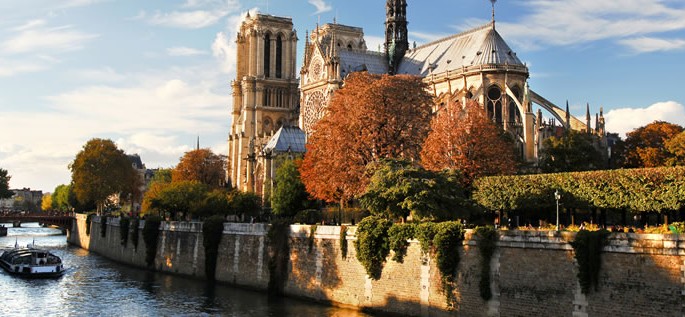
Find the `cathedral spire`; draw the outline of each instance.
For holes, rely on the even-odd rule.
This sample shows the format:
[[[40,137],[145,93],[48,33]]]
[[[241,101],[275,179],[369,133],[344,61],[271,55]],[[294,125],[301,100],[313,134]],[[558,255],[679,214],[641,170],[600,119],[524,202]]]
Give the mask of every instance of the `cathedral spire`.
[[[389,74],[395,74],[405,53],[409,49],[406,13],[407,4],[406,0],[386,0],[386,19],[385,26],[386,30],[385,47],[385,51],[388,62],[389,70]]]
[[[589,103],[587,103],[586,106],[586,131],[587,133],[591,133],[591,116],[590,112]]]
[[[569,109],[569,104],[567,99],[566,104],[566,117],[565,115],[566,123],[566,128],[570,130],[571,126],[570,117],[571,117]]]
[[[495,4],[497,0],[490,0],[492,5],[492,22],[494,28],[495,20]]]

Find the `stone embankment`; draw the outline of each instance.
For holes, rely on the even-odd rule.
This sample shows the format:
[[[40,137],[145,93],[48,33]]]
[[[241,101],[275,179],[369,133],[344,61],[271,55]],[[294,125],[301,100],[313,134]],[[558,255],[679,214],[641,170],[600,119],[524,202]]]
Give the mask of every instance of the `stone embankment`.
[[[578,266],[575,262],[573,249],[569,243],[575,238],[575,233],[538,231],[502,231],[490,264],[492,299],[488,301],[481,299],[479,289],[481,258],[471,232],[467,232],[460,255],[455,308],[449,312],[441,287],[441,278],[434,259],[422,254],[417,241],[412,241],[403,263],[396,263],[388,258],[379,281],[368,279],[362,266],[356,259],[353,243],[355,239],[354,227],[349,227],[346,238],[349,245],[346,258],[341,251],[340,226],[315,226],[314,234],[309,233],[313,227],[293,225],[290,229],[287,271],[282,285],[284,294],[344,306],[407,315],[424,316],[683,316],[685,312],[685,237],[676,235],[638,234],[612,234],[603,252],[598,289],[587,295],[581,293],[577,277]],[[267,224],[226,223],[220,243],[216,275],[217,280],[237,286],[268,290],[270,277],[269,263],[272,252],[269,247]],[[204,249],[201,223],[167,223],[161,225],[154,270],[204,278]],[[141,235],[136,249],[129,238],[126,247],[121,244],[118,219],[108,219],[105,238],[100,234],[101,226],[97,216],[92,221],[90,235],[86,235],[86,217],[79,215],[68,237],[69,242],[116,261],[145,268],[145,244]]]

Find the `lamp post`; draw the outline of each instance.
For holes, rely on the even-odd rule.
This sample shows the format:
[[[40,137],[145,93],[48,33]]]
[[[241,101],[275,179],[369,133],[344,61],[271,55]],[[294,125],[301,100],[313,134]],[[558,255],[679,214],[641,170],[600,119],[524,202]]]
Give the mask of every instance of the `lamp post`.
[[[558,233],[559,229],[559,201],[561,197],[561,196],[558,190],[555,190],[554,197],[556,201],[556,230]]]

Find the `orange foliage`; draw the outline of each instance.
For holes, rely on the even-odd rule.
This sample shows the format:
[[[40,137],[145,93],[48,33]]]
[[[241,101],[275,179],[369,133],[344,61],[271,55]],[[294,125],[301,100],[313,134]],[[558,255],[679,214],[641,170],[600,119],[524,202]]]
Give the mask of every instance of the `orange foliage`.
[[[439,109],[431,124],[431,131],[426,140],[421,153],[421,161],[425,168],[431,170],[453,169],[460,170],[465,177],[467,183],[480,176],[510,174],[515,173],[515,162],[513,146],[502,138],[501,131],[486,115],[482,107],[476,101],[469,101],[464,108],[460,102],[451,102]]]
[[[660,121],[656,121],[645,126],[636,129],[628,133],[625,143],[624,162],[624,167],[654,167],[665,166],[669,160],[673,155],[667,151],[665,144],[667,141],[683,131],[683,127],[671,123]]]
[[[346,80],[343,88],[336,91],[324,117],[313,127],[314,131],[308,139],[307,150],[300,171],[304,183],[308,192],[314,197],[331,202],[346,201],[364,192],[370,176],[365,173],[366,164],[385,158],[393,158],[418,159],[422,143],[427,135],[431,115],[432,97],[419,77],[404,75],[391,76],[387,75],[373,75],[363,72],[351,74]]]
[[[200,149],[186,152],[180,160],[179,164],[172,170],[172,182],[189,181],[197,181],[215,188],[224,186],[225,182],[225,158],[213,153],[208,149]]]

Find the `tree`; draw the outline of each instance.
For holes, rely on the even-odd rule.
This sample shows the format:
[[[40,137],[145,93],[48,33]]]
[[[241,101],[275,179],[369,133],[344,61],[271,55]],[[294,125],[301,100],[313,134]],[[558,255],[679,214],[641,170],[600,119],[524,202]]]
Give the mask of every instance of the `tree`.
[[[210,217],[215,215],[219,215],[224,216],[231,214],[236,214],[236,212],[231,204],[229,197],[229,193],[224,189],[214,189],[206,194],[203,200],[199,205],[194,207],[192,213],[199,216],[204,217]]]
[[[558,137],[551,137],[543,141],[543,147],[540,157],[540,167],[543,172],[548,173],[579,171],[594,170],[604,168],[606,165],[601,153],[594,147],[592,138],[589,134],[576,131],[568,131],[564,136]]]
[[[52,206],[52,196],[50,193],[47,193],[43,194],[41,202],[41,210],[45,211],[49,211],[53,209]]]
[[[421,162],[426,169],[437,171],[445,169],[456,169],[463,172],[465,184],[469,184],[474,179],[480,176],[510,174],[515,172],[516,163],[513,144],[507,142],[503,132],[489,119],[480,105],[474,101],[469,101],[464,107],[458,102],[450,102],[445,106],[438,110],[431,123],[431,131],[426,140],[421,153]]]
[[[666,141],[665,145],[668,152],[672,157],[666,163],[671,166],[680,166],[685,165],[685,130]]]
[[[101,213],[107,200],[110,195],[124,192],[131,192],[136,190],[130,186],[135,183],[134,178],[138,177],[128,157],[111,140],[94,138],[88,141],[69,166],[72,173],[72,179],[73,189],[79,202],[84,203],[92,200],[96,202],[98,212]]]
[[[628,133],[625,143],[624,162],[624,167],[654,167],[665,166],[672,155],[666,149],[665,142],[683,131],[683,127],[678,125],[662,121],[655,121],[647,125],[636,129]]]
[[[8,171],[0,168],[0,199],[9,198],[11,198],[14,194],[14,192],[9,189],[9,182],[12,176],[8,175]]]
[[[241,216],[258,216],[262,209],[261,198],[254,193],[248,192],[242,192],[234,190],[230,192],[228,196],[231,207],[235,214]]]
[[[281,216],[292,217],[299,211],[307,208],[308,202],[308,194],[304,185],[301,180],[298,166],[302,160],[285,160],[277,170],[276,173],[275,186],[272,201],[273,214]]]
[[[458,218],[460,211],[466,211],[466,194],[461,185],[461,178],[448,169],[438,172],[428,171],[407,161],[385,160],[378,164],[367,188],[366,192],[360,199],[361,206],[369,210],[375,216],[390,219],[396,219],[401,218],[404,222],[410,214],[413,220],[423,221],[427,220],[440,221]]]
[[[225,170],[226,162],[225,157],[214,154],[208,149],[199,149],[187,152],[180,159],[179,163],[172,171],[172,182],[187,181],[197,181],[214,188],[224,187],[225,183]]]
[[[337,201],[341,203],[363,193],[369,178],[365,173],[366,165],[384,158],[393,158],[418,159],[421,146],[428,132],[431,115],[432,97],[427,91],[427,87],[419,77],[404,75],[391,76],[387,75],[372,75],[365,72],[358,72],[350,75],[342,88],[336,91],[324,117],[312,127],[314,131],[308,140],[307,149],[300,171],[305,188],[313,197],[330,202]]]
[[[52,194],[52,199],[51,209],[59,210],[63,212],[70,211],[72,206],[71,205],[69,199],[70,190],[70,186],[62,184],[57,186],[54,190]]]
[[[141,213],[144,214],[149,213],[152,209],[152,200],[157,199],[161,191],[170,184],[172,179],[171,174],[171,169],[159,169],[155,171],[146,191],[145,191],[141,207]]]
[[[158,194],[156,198],[152,199],[150,203],[150,207],[164,213],[168,213],[171,218],[176,220],[177,216],[187,215],[194,212],[196,207],[201,205],[209,190],[208,185],[195,181],[181,181],[177,182],[173,182],[164,187]]]

